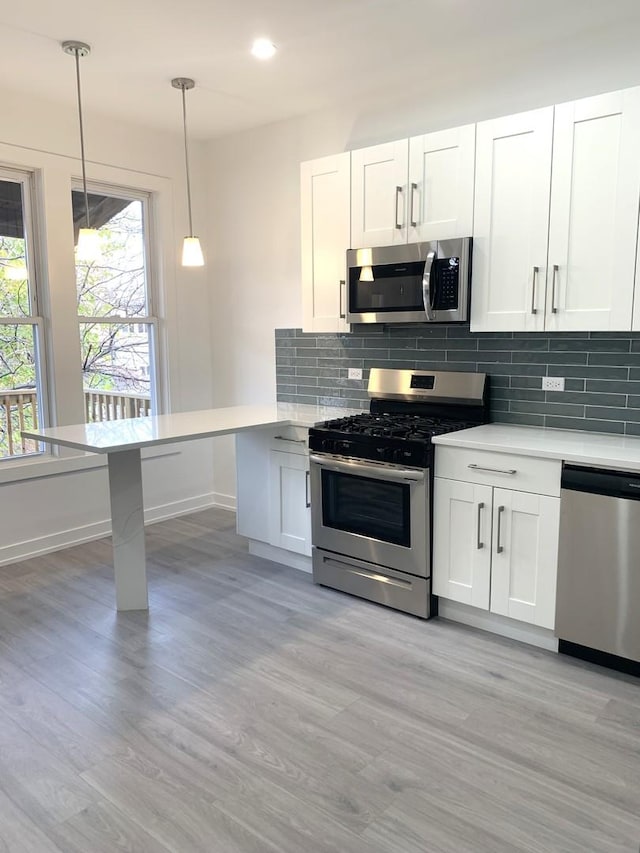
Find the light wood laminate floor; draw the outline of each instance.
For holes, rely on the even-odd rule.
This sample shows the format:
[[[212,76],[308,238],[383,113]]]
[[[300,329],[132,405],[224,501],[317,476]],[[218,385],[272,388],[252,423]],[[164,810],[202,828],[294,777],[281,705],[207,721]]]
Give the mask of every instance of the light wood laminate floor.
[[[234,534],[234,514],[216,509],[147,528],[151,613],[114,613],[110,541],[106,539],[0,569],[0,850],[21,853],[112,853],[123,850],[139,853],[330,853],[637,853],[640,842],[640,682],[527,646],[440,621],[426,623],[314,585],[308,575],[247,555],[245,542]]]

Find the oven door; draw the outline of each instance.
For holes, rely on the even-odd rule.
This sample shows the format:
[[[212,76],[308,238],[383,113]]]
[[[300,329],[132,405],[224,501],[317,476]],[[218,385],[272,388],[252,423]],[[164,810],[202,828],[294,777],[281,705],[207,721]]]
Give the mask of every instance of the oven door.
[[[429,474],[427,470],[311,454],[312,537],[313,545],[331,552],[356,558],[421,577],[429,577],[430,524],[428,514]]]

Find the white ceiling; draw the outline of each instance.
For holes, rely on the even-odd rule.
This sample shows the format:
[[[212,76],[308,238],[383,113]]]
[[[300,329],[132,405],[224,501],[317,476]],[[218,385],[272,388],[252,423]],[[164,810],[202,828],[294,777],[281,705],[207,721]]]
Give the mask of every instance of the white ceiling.
[[[621,85],[640,83],[640,0],[224,0],[27,0],[3,3],[0,12],[0,79],[5,87],[71,103],[75,98],[74,62],[58,45],[64,39],[78,39],[92,44],[92,55],[81,62],[85,109],[166,129],[180,129],[180,95],[169,86],[172,76],[194,76],[197,88],[188,94],[190,133],[202,139],[354,101],[364,106],[433,89],[455,93],[482,80],[495,85],[502,75],[543,71],[563,74],[563,62],[575,74],[609,66],[626,70]],[[248,52],[252,39],[266,34],[280,47],[276,58],[267,63],[255,60]]]

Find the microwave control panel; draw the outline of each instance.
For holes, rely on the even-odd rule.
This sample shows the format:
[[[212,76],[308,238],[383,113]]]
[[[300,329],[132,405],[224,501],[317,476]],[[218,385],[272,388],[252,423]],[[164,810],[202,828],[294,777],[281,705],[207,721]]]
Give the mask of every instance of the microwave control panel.
[[[458,257],[451,257],[434,260],[434,270],[432,274],[435,280],[433,303],[432,307],[436,310],[457,310],[459,300],[459,274],[460,266]]]

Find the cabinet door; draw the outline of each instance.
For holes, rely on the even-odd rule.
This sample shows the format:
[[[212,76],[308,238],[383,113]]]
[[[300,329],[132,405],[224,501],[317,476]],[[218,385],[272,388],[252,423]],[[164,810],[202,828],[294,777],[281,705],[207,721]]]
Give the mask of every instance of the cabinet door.
[[[289,453],[272,450],[270,454],[270,529],[269,542],[273,545],[291,551],[307,555],[311,555],[311,527],[310,504],[309,465],[308,455]]]
[[[485,609],[489,609],[491,541],[492,487],[438,478],[434,479],[434,532],[432,581],[434,594],[466,604]]]
[[[491,611],[506,616],[550,629],[554,628],[559,531],[560,499],[552,497],[495,488],[493,499],[493,553],[491,579]]]
[[[547,328],[551,330],[631,330],[640,189],[640,88],[635,88],[559,105],[555,109],[547,298]]]
[[[350,331],[346,319],[346,252],[350,244],[350,153],[346,153],[301,163],[301,247],[303,302],[303,330],[310,332],[339,332]]]
[[[473,262],[471,305],[471,331],[530,331],[543,329],[544,323],[553,122],[553,107],[550,107],[477,124]]]
[[[407,242],[408,227],[407,214],[408,139],[352,151],[351,158],[352,179],[351,184],[351,248],[385,246]]]
[[[475,143],[475,124],[414,137],[409,140],[409,181],[408,194],[409,242],[426,241],[471,236],[472,232],[473,215]]]

